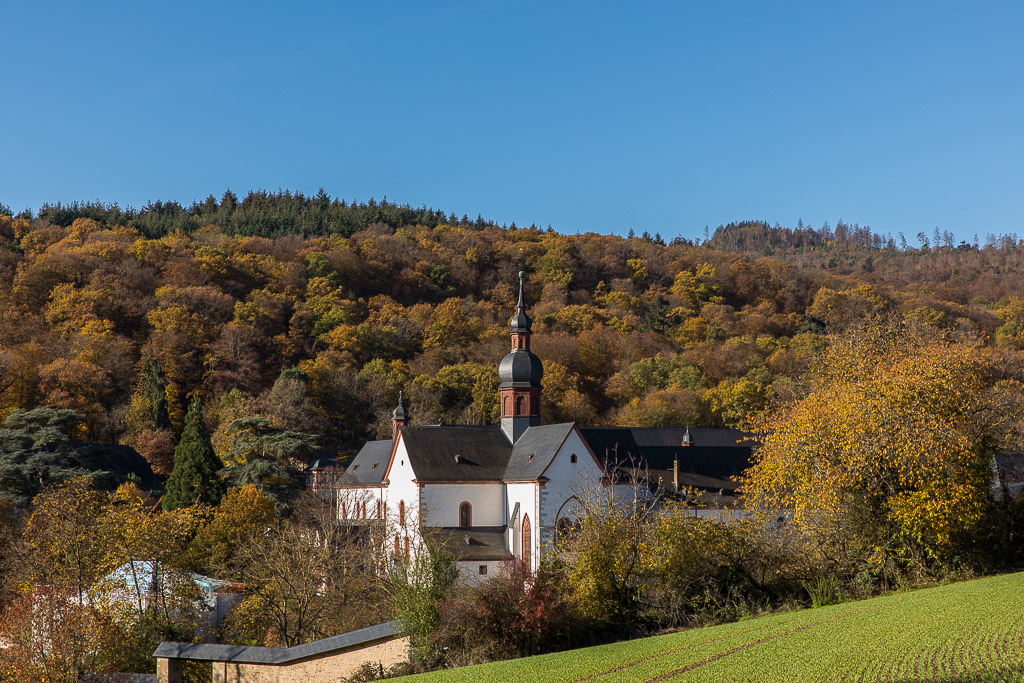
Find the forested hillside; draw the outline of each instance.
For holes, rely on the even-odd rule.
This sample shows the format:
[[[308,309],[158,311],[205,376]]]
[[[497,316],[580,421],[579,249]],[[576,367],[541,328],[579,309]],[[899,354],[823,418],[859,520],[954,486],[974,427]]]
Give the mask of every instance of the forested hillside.
[[[240,201],[232,192],[190,206],[156,202],[134,211],[100,203],[44,206],[36,215],[0,218],[0,417],[42,406],[70,409],[84,416],[72,435],[76,440],[130,444],[146,457],[158,474],[166,475],[191,394],[201,394],[217,455],[226,459],[239,435],[226,427],[239,417],[264,417],[263,427],[314,435],[296,455],[350,454],[368,437],[389,433],[388,414],[403,389],[415,423],[494,423],[497,418],[497,362],[507,349],[506,322],[513,309],[518,270],[525,269],[536,351],[545,363],[543,418],[596,424],[736,426],[775,399],[799,392],[799,378],[828,335],[872,315],[896,313],[959,338],[980,337],[1003,350],[1007,376],[1020,375],[1024,340],[1024,249],[1015,238],[989,238],[985,245],[953,244],[949,235],[914,249],[856,226],[776,228],[752,221],[721,227],[701,245],[678,239],[561,234],[383,202],[346,203],[321,194],[251,193]]]
[[[199,619],[189,571],[243,586],[243,598],[217,630],[220,642],[290,646],[401,616],[411,626],[418,669],[541,653],[680,626],[731,620],[781,606],[823,604],[947,577],[1019,566],[1024,513],[992,456],[1020,451],[1024,397],[1024,247],[1014,236],[955,246],[948,234],[914,249],[858,226],[775,228],[754,221],[723,226],[700,243],[649,236],[568,235],[392,204],[262,192],[192,205],[154,202],[138,212],[100,203],[43,207],[37,215],[0,216],[0,641],[11,644],[0,661],[0,680],[38,680],[57,663],[72,681],[84,670],[151,671],[157,642],[193,639]],[[506,354],[519,270],[525,271],[535,351],[544,362],[542,419],[599,425],[751,427],[762,443],[741,483],[750,518],[701,521],[687,492],[656,507],[592,506],[556,544],[557,560],[534,574],[515,563],[477,587],[455,585],[455,561],[438,548],[405,562],[391,552],[389,518],[377,526],[337,525],[336,500],[303,487],[303,466],[316,455],[349,456],[369,437],[391,435],[390,414],[402,390],[414,424],[497,422],[497,362]],[[136,578],[133,605],[99,607],[118,587],[112,576],[139,569],[174,578],[159,605],[142,603],[146,580]],[[45,657],[31,636],[50,633]],[[791,524],[778,527],[778,509],[792,510]]]

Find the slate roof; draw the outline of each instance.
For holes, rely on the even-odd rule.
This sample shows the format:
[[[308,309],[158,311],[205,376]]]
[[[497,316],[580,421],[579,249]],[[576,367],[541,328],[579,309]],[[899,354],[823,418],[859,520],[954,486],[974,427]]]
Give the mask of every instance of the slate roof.
[[[287,648],[280,648],[216,644],[200,644],[163,641],[156,649],[152,656],[162,658],[280,665],[359,646],[375,641],[400,635],[402,631],[401,621],[396,620],[350,632]]]
[[[670,482],[674,459],[679,458],[679,474],[697,474],[725,482],[748,467],[754,442],[749,434],[737,430],[715,429],[689,429],[692,445],[687,447],[680,446],[687,430],[680,428],[618,428],[588,427],[580,430],[600,461],[607,463],[617,463],[621,469],[644,463],[651,473],[668,471]],[[727,488],[720,485],[713,485],[712,488]],[[729,488],[736,488],[731,482]]]
[[[505,481],[535,481],[541,475],[553,458],[573,427],[573,423],[558,424],[529,427],[514,445],[504,475]]]
[[[573,428],[574,422],[530,427],[513,446],[498,426],[405,426],[400,428],[417,481],[430,483],[486,481],[537,481]],[[751,451],[755,444],[746,433],[736,430],[714,429],[689,429],[692,446],[680,446],[686,428],[639,428],[583,427],[580,432],[600,461],[606,463],[617,462],[621,469],[630,467],[631,462],[644,463],[652,478],[662,477],[663,483],[672,482],[673,462],[678,457],[681,484],[711,490],[737,488],[731,478],[749,466]],[[366,442],[339,481],[339,486],[374,486],[381,485],[393,445],[392,439]]]
[[[460,561],[478,561],[507,559],[512,557],[507,546],[507,526],[498,527],[431,527],[433,538],[439,542]]]
[[[382,481],[391,452],[393,443],[391,439],[366,442],[337,483],[341,486],[355,486],[380,485]]]
[[[510,457],[511,446],[499,426],[408,426],[400,428],[417,482],[472,481],[501,481]]]

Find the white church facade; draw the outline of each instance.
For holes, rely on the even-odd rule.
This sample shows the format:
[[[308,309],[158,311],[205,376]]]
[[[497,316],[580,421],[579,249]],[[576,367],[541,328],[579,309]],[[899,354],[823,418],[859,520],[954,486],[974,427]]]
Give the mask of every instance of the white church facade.
[[[521,273],[519,300],[510,324],[511,351],[499,363],[501,418],[499,426],[409,425],[409,416],[401,401],[393,413],[393,438],[366,442],[338,482],[340,518],[352,522],[387,521],[388,544],[398,556],[410,556],[421,533],[430,533],[453,551],[463,574],[470,578],[496,574],[502,562],[517,559],[535,571],[560,525],[575,519],[577,499],[614,485],[616,467],[626,460],[643,468],[652,486],[678,490],[683,486],[711,492],[717,490],[721,502],[730,500],[736,485],[729,477],[747,465],[751,447],[737,444],[745,435],[733,430],[586,428],[573,423],[541,425],[540,414],[543,365],[529,348],[532,323],[526,312]]]

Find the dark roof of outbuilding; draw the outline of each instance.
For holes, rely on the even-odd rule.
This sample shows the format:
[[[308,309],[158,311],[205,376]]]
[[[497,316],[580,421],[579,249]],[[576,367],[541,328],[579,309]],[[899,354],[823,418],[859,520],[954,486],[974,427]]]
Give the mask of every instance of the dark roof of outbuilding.
[[[735,491],[739,485],[737,481],[729,478],[708,476],[681,470],[679,474],[679,483],[681,487],[689,487],[711,491],[723,490],[730,493]],[[670,486],[673,482],[673,471],[669,469],[649,469],[651,480],[656,481],[660,478],[662,486]]]
[[[459,560],[466,561],[498,560],[511,558],[512,554],[508,551],[506,534],[507,526],[494,527],[432,527],[429,533]]]
[[[558,424],[529,427],[514,444],[504,475],[505,481],[534,481],[544,472],[573,427],[573,423]]]
[[[359,452],[340,479],[338,483],[342,486],[377,485],[382,482],[393,444],[392,439],[368,441]]]
[[[1024,489],[1024,453],[1016,453],[1003,452],[995,455],[996,473],[997,477],[996,484],[1001,487],[1005,487],[1007,492],[1011,498],[1020,498]]]
[[[286,648],[216,644],[190,643],[167,641],[161,642],[152,655],[158,658],[185,659],[204,661],[282,665],[316,656],[366,645],[375,641],[397,637],[403,632],[400,620],[392,621]]]
[[[995,461],[999,476],[1009,482],[1017,482],[1024,481],[1024,453],[1006,452],[996,453]]]
[[[332,457],[325,455],[321,455],[310,462],[306,467],[306,471],[318,471],[330,468],[340,467],[341,465],[340,461]]]
[[[634,466],[645,466],[650,470],[672,470],[674,461],[678,457],[680,473],[696,474],[725,480],[749,467],[752,448],[755,444],[746,433],[737,430],[715,429],[689,429],[692,445],[685,447],[681,445],[686,429],[672,428],[598,428],[581,428],[582,434],[600,461],[627,469]]]
[[[499,426],[408,426],[401,428],[401,437],[405,444],[416,479],[421,482],[470,481],[500,481],[503,477],[512,447]]]

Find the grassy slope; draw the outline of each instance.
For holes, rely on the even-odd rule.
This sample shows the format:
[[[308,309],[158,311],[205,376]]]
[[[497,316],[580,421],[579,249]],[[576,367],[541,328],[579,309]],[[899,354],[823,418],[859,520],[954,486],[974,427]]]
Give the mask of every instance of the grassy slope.
[[[895,681],[1024,680],[1024,572],[821,608],[804,610],[610,645],[426,674],[405,679],[411,681],[572,681],[587,678],[600,682],[669,680],[684,681]]]

